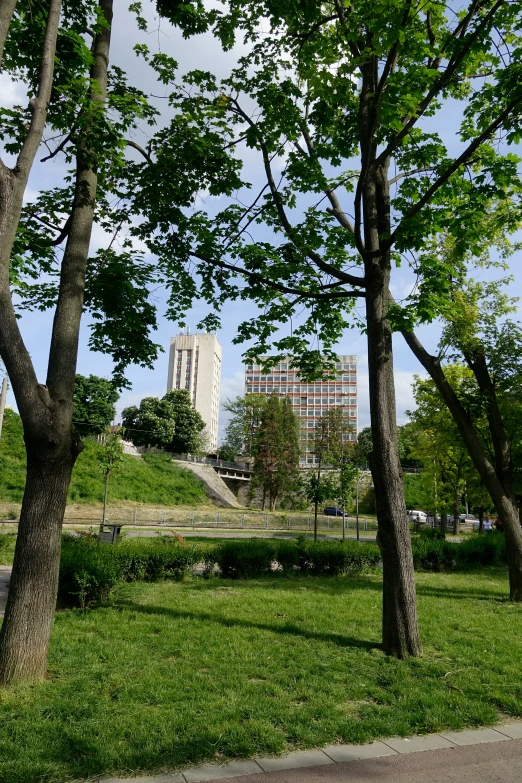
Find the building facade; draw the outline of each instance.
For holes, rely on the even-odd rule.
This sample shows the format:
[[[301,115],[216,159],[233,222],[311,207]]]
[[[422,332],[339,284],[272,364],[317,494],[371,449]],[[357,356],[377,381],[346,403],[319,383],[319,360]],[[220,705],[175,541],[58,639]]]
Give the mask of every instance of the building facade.
[[[220,401],[220,390],[222,355],[222,347],[218,341],[216,334],[181,334],[170,339],[170,347],[167,391],[174,389],[185,389],[189,391],[192,403],[205,422],[208,439],[208,447],[210,451],[215,451],[217,444]]]
[[[251,393],[269,395],[273,393],[288,397],[292,400],[293,410],[300,419],[301,447],[301,466],[313,466],[318,460],[309,449],[309,441],[319,418],[333,408],[342,407],[348,422],[353,429],[349,436],[350,440],[356,441],[358,425],[358,413],[357,356],[345,355],[337,357],[335,379],[324,379],[310,383],[301,380],[298,369],[291,369],[289,361],[282,361],[275,365],[269,373],[262,373],[260,364],[247,364],[245,372],[245,394]]]

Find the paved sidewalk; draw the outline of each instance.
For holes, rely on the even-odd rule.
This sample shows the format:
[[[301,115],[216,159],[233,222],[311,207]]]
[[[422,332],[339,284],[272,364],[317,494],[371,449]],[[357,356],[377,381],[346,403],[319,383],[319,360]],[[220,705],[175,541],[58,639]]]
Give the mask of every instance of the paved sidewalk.
[[[4,616],[5,609],[7,598],[8,588],[11,575],[11,566],[4,565],[0,565],[0,617]]]
[[[418,736],[407,739],[394,738],[365,745],[336,745],[316,750],[295,752],[283,757],[233,761],[222,766],[206,765],[176,773],[155,776],[126,778],[102,778],[98,783],[195,783],[236,778],[235,783],[387,783],[447,783],[452,780],[458,783],[520,783],[522,779],[522,721],[512,724],[483,729]]]

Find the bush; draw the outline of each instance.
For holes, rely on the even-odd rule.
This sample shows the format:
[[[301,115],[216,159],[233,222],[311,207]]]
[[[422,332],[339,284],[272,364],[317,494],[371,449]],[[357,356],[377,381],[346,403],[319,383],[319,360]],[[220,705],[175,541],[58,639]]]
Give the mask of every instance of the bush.
[[[304,537],[294,541],[283,541],[275,542],[252,539],[248,541],[232,541],[221,544],[209,555],[217,564],[220,575],[225,578],[255,578],[276,570],[284,575],[297,574],[319,576],[329,575],[333,576],[365,570],[376,566],[381,559],[377,545],[352,542],[341,543],[334,541],[315,542],[306,541]]]
[[[187,572],[190,567],[205,559],[208,550],[203,547],[184,545],[178,541],[161,538],[149,540],[123,540],[115,546],[98,542],[96,535],[86,534],[75,537],[65,534],[62,541],[58,600],[62,607],[79,606],[83,608],[106,600],[114,586],[120,581],[159,581],[163,579],[181,579]]]
[[[259,539],[252,539],[243,541],[229,541],[221,543],[208,555],[214,558],[220,574],[223,578],[237,579],[241,578],[245,579],[258,577],[268,573],[272,570],[272,565],[275,558],[276,548],[273,542]]]
[[[464,570],[471,568],[501,565],[506,562],[505,538],[502,533],[493,532],[481,535],[473,534],[465,541],[461,543],[448,542],[443,539],[439,531],[431,531],[439,533],[439,536],[428,535],[428,531],[424,530],[418,537],[412,539],[414,567],[432,571],[449,570]]]
[[[99,543],[95,535],[88,534],[77,537],[65,534],[62,538],[62,551],[60,565],[58,597],[58,604],[63,607],[79,606],[84,609],[88,606],[106,600],[115,584],[121,580],[121,570],[115,554],[115,547]]]
[[[115,547],[115,555],[124,581],[158,581],[164,579],[180,580],[188,572],[189,568],[204,560],[207,551],[202,547],[187,545],[163,537],[144,541],[139,539],[129,540],[124,540]]]

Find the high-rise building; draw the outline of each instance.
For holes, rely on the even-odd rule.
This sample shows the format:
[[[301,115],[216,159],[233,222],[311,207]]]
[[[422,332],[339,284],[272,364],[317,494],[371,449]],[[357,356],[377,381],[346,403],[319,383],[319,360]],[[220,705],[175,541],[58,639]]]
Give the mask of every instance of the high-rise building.
[[[167,390],[178,389],[185,389],[189,391],[192,403],[205,422],[208,435],[208,445],[211,451],[217,448],[218,427],[220,400],[220,389],[222,354],[222,347],[218,341],[216,334],[180,334],[170,340],[170,349]]]
[[[309,441],[318,419],[334,407],[343,407],[346,419],[353,429],[349,436],[349,440],[356,440],[357,426],[357,356],[337,356],[335,367],[336,375],[335,379],[326,378],[311,383],[301,380],[299,370],[290,368],[289,359],[273,366],[269,373],[262,373],[260,364],[247,364],[245,374],[245,394],[251,393],[269,395],[273,393],[288,397],[292,400],[293,410],[300,419],[301,447],[301,465],[314,465],[318,460],[309,449]]]

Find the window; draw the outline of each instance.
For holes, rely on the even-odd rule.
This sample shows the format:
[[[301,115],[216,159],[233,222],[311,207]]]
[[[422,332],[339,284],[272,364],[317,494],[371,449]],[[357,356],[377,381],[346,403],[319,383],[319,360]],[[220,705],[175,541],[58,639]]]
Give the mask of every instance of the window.
[[[355,364],[350,364],[350,370],[355,370],[357,369],[357,365]]]

